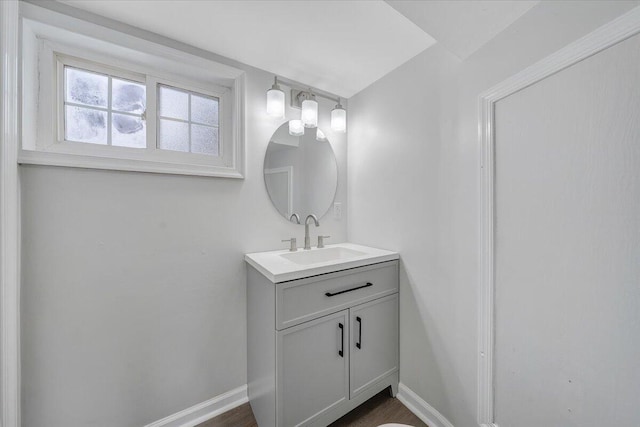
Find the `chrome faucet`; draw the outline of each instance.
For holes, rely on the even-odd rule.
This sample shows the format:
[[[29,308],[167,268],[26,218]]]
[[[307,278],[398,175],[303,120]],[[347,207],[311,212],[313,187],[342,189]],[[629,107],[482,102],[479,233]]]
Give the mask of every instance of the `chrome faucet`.
[[[317,248],[320,249],[325,247],[324,243],[324,239],[329,238],[331,237],[327,235],[326,236],[320,235],[317,236],[318,239]]]
[[[310,250],[311,248],[310,244],[309,227],[309,220],[311,219],[315,222],[315,226],[317,227],[319,226],[319,222],[317,218],[314,214],[310,214],[306,217],[305,222],[305,242],[304,249],[306,250]]]
[[[290,239],[282,240],[282,242],[290,242],[290,247],[289,251],[292,252],[298,251],[297,250],[297,244],[295,236]]]
[[[289,221],[294,222],[293,220],[295,219],[295,223],[300,224],[300,218],[298,214],[296,213],[294,213],[290,216]]]

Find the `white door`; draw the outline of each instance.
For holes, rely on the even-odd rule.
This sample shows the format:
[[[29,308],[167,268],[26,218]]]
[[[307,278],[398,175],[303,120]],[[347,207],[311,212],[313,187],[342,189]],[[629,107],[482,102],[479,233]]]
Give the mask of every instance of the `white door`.
[[[631,427],[640,425],[640,180],[640,36],[636,35],[497,102],[495,113],[495,195],[496,199],[495,272],[495,422],[501,426],[570,426],[591,427],[610,425]]]
[[[278,409],[277,424],[281,427],[289,427],[303,425],[334,407],[348,400],[348,361],[349,357],[348,340],[348,309],[340,312],[292,327],[278,332],[277,365],[277,405]]]
[[[350,313],[350,394],[352,398],[383,377],[398,370],[398,293],[390,296],[382,298],[351,308]]]

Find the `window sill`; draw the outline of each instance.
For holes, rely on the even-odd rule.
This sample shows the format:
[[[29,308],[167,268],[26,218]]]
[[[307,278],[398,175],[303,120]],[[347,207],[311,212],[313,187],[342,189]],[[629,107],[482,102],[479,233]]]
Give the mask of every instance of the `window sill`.
[[[149,173],[201,176],[244,179],[244,175],[234,168],[230,167],[177,163],[155,161],[151,160],[131,159],[110,158],[87,155],[38,151],[20,150],[18,157],[18,164],[41,165],[92,169],[126,171]]]

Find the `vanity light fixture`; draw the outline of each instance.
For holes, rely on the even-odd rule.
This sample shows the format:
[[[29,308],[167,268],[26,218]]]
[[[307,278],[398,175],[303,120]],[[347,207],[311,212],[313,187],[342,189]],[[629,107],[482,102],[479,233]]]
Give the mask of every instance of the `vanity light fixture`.
[[[342,132],[342,133],[346,132],[346,111],[340,103],[340,98],[338,98],[338,103],[331,112],[331,129],[336,132]]]
[[[267,92],[267,115],[277,118],[285,118],[285,95],[278,84],[278,80],[277,75],[274,79],[274,83],[272,87]]]
[[[327,140],[327,138],[323,131],[319,128],[317,128],[316,133],[316,140],[320,142],[326,142]]]
[[[301,119],[304,126],[308,128],[316,128],[318,123],[318,104],[315,99],[315,95],[309,89],[309,93],[304,101],[302,101],[302,105]]]
[[[300,136],[304,135],[305,129],[303,124],[301,120],[290,120],[289,123],[289,134],[293,136]]]
[[[346,132],[346,109],[340,104],[341,99],[329,93],[318,90],[315,91],[311,88],[305,88],[294,82],[275,76],[273,86],[267,92],[267,114],[272,117],[285,118],[285,95],[279,85],[283,85],[291,88],[291,106],[294,108],[301,108],[301,115],[300,120],[293,120],[289,122],[289,134],[296,136],[300,136],[304,134],[304,128],[317,128],[318,124],[318,117],[319,105],[315,98],[318,96],[338,103],[331,112],[331,129],[335,132]]]

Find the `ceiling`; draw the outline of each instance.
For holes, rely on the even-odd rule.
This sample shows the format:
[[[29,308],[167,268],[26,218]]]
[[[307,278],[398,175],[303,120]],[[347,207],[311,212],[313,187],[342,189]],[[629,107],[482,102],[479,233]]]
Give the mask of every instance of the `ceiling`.
[[[121,1],[99,0],[58,0],[63,3],[177,40],[346,98],[350,97],[424,50],[438,42],[460,58],[465,58],[509,25],[538,2],[534,1],[418,1],[300,0],[296,1],[282,0],[205,1],[193,0],[133,0]]]
[[[537,4],[540,1],[505,1],[501,0],[491,1],[464,0],[448,1],[438,1],[386,0],[387,3],[433,37],[446,48],[461,59],[465,59],[506,28]]]

